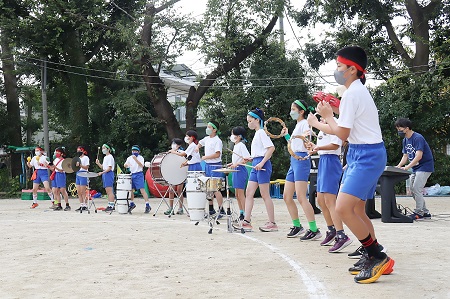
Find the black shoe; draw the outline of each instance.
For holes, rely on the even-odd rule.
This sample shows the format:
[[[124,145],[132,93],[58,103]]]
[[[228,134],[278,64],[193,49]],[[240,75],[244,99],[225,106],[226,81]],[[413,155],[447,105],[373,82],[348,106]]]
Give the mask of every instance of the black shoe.
[[[239,219],[241,221],[243,221],[245,217],[244,214],[240,214]]]
[[[146,205],[145,210],[144,214],[145,213],[150,213],[151,209],[151,206],[150,205]]]
[[[66,206],[64,209],[64,211],[71,211],[71,207],[70,206]]]
[[[79,212],[83,209],[82,208],[81,205],[79,208],[74,211]]]
[[[354,278],[355,282],[362,283],[370,283],[374,282],[388,269],[393,267],[394,261],[390,259],[386,254],[385,257],[381,258],[369,257],[365,262],[360,272]]]
[[[308,229],[305,234],[301,237],[300,238],[301,241],[316,240],[321,238],[323,236],[318,228],[316,232],[314,232],[309,229]]]
[[[301,234],[305,232],[305,230],[302,226],[298,227],[295,226],[290,228],[291,229],[289,233],[287,234],[287,238],[292,238],[299,237]]]
[[[83,206],[82,208],[81,206],[81,211],[86,211],[89,209],[85,206]]]
[[[114,211],[114,207],[109,206],[108,205],[104,211],[107,212],[109,212]]]
[[[57,206],[52,210],[56,211],[60,211],[63,210],[62,206]]]
[[[356,259],[360,259],[366,251],[365,250],[362,245],[361,246],[357,248],[354,252],[348,254],[348,258]]]
[[[128,213],[132,213],[131,212],[135,207],[136,209],[136,205],[133,203],[134,204],[130,204],[128,209]]]
[[[351,267],[347,270],[351,273],[349,274],[355,275],[359,273],[362,269],[364,265],[364,264],[368,258],[368,257],[367,253],[364,252],[360,259]]]

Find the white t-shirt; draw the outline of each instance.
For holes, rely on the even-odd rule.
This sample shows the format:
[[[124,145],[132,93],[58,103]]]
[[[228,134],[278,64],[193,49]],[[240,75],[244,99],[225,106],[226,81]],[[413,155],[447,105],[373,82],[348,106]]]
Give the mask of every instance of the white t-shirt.
[[[53,164],[56,168],[55,169],[56,172],[64,173],[64,170],[62,170],[62,166],[63,160],[65,159],[61,158],[55,158],[53,162]],[[61,169],[61,170],[57,170],[60,169]]]
[[[115,162],[114,158],[110,153],[109,155],[105,155],[104,159],[103,157],[103,162],[102,164],[103,170],[107,170],[111,165],[111,171],[114,171],[115,167]]]
[[[306,131],[310,130],[307,120],[303,119],[297,123],[292,133],[292,136],[299,135],[303,135]],[[295,139],[291,139],[291,148],[293,152],[306,152],[308,151],[305,146],[303,140],[299,138],[293,138]]]
[[[80,157],[82,167],[83,166],[89,166],[90,164],[90,160],[88,156],[84,155],[83,157]],[[87,170],[82,168],[81,167],[79,171],[83,171],[86,172]]]
[[[30,162],[31,166],[35,168],[36,169],[48,169],[47,167],[48,163],[47,158],[45,155],[40,155],[42,156],[33,156],[33,157]]]
[[[133,155],[131,156],[129,156],[126,161],[125,164],[127,164],[129,169],[131,173],[136,173],[141,172],[143,171],[143,167],[139,166],[139,164],[134,160]],[[144,165],[144,158],[140,155],[139,156],[138,154],[137,159],[142,165]]]
[[[232,163],[235,164],[242,163],[243,159],[242,158],[237,155],[239,155],[245,158],[248,157],[250,157],[250,154],[247,148],[243,142],[238,142],[240,143],[235,144],[233,150],[232,159]]]
[[[264,157],[267,151],[267,148],[274,146],[271,140],[264,130],[260,129],[255,132],[255,134],[251,144],[251,157],[253,158],[260,157]]]
[[[221,140],[217,135],[213,137],[207,136],[200,140],[199,142],[203,147],[204,145],[205,156],[209,156],[217,152],[220,152],[220,156],[218,158],[210,159],[205,160],[206,163],[216,163],[221,162],[221,157],[223,145]]]
[[[327,154],[331,154],[340,155],[341,153],[342,140],[337,137],[336,135],[332,135],[324,133],[325,132],[320,131],[318,134],[317,141],[317,146],[323,146],[331,144],[334,144],[340,146],[335,150],[319,150],[318,153],[320,155]]]
[[[186,154],[186,158],[190,156],[192,156],[191,160],[188,161],[188,164],[194,164],[199,163],[201,162],[201,158],[199,152],[195,152],[196,146],[197,146],[193,141],[184,152]]]
[[[376,144],[382,142],[382,138],[381,129],[379,123],[378,111],[370,94],[366,87],[362,84],[360,80],[355,80],[343,94],[339,109],[340,113],[338,121],[338,126],[351,129],[348,139],[350,144]]]

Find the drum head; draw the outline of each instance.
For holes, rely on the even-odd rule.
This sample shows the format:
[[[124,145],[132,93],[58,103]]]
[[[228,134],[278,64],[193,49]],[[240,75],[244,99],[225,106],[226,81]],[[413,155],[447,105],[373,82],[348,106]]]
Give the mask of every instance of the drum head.
[[[186,180],[188,167],[181,167],[181,164],[187,160],[183,157],[175,154],[169,153],[163,159],[160,166],[161,174],[165,181],[170,184],[174,185],[178,185],[182,183]]]

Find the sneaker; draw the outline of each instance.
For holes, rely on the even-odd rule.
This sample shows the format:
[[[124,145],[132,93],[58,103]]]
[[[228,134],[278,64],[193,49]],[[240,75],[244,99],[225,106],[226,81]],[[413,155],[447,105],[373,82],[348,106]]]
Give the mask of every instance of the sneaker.
[[[64,209],[64,211],[71,211],[71,207],[70,206],[66,206]]]
[[[246,232],[251,232],[253,229],[252,225],[248,222],[246,221],[242,221],[241,225],[237,224],[234,224],[232,225],[235,230],[239,230],[243,229],[245,233]]]
[[[278,226],[273,222],[266,222],[264,226],[259,227],[259,230],[263,232],[271,232],[278,231]]]
[[[62,206],[57,205],[53,210],[55,211],[59,211],[63,210]]]
[[[111,212],[115,210],[113,206],[107,206],[104,211],[107,212]]]
[[[89,209],[85,206],[83,206],[82,208],[81,206],[81,211],[86,211]]]
[[[430,220],[431,218],[431,214],[429,213],[425,213],[424,212],[423,219]]]
[[[424,219],[424,216],[416,213],[411,213],[413,214],[408,215],[409,218],[413,220],[419,221]]]
[[[128,213],[132,213],[131,212],[135,207],[136,209],[136,205],[133,203],[131,204],[130,204],[128,209]]]
[[[49,209],[55,209],[58,205],[53,203],[52,206],[49,207]]]
[[[145,213],[150,213],[151,209],[151,206],[150,205],[146,205],[145,210],[144,214]]]
[[[216,211],[214,210],[210,210],[209,213],[210,216],[212,216],[216,215]]]
[[[327,231],[326,233],[326,237],[324,239],[320,244],[322,246],[331,245],[336,236],[336,231],[330,232],[332,231]]]
[[[348,258],[355,259],[359,259],[363,256],[364,252],[365,254],[366,252],[362,245],[360,246],[353,252],[348,254]]]
[[[82,208],[81,205],[79,208],[74,211],[79,212],[83,209]]]
[[[164,215],[170,215],[172,213],[173,209],[171,208],[170,208],[164,212]]]
[[[393,267],[395,262],[386,255],[384,258],[378,258],[372,257],[367,259],[362,268],[360,272],[354,278],[355,282],[360,283],[370,283],[374,282],[387,270]]]
[[[244,214],[240,214],[239,216],[239,220],[242,221],[243,221],[245,217]]]
[[[335,244],[328,250],[330,253],[334,253],[339,252],[343,249],[349,245],[353,242],[346,234],[345,237],[337,236],[335,240],[336,240]]]
[[[218,219],[220,219],[224,217],[225,215],[226,217],[226,214],[224,210],[223,210],[219,212]]]
[[[368,258],[367,254],[365,253],[364,253],[360,260],[354,264],[354,266],[350,268],[349,269],[350,274],[355,275],[357,275],[362,269],[364,264]],[[383,275],[388,275],[392,273],[394,271],[393,267],[395,263],[395,261],[391,259],[392,260],[392,264],[387,268],[384,270]]]
[[[38,203],[33,203],[30,208],[30,209],[34,209],[39,206]]]
[[[315,232],[313,232],[309,229],[308,229],[305,234],[304,236],[300,237],[301,242],[302,241],[311,240],[316,240],[321,238],[322,236],[319,229]]]
[[[179,208],[176,214],[179,215],[183,215],[184,214],[184,210],[181,208],[180,210]]]
[[[298,227],[294,226],[289,229],[291,229],[289,233],[287,234],[287,238],[292,238],[299,237],[303,232],[304,234],[305,230],[302,226]]]

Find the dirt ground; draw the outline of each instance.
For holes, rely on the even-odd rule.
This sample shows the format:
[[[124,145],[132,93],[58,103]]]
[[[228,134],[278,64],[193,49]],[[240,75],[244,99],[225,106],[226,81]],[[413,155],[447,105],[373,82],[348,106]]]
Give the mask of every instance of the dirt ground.
[[[163,214],[164,206],[153,216],[160,199],[151,197],[152,214],[144,214],[143,199],[136,199],[137,206],[132,215],[105,212],[76,214],[73,210],[79,206],[77,199],[70,199],[73,211],[69,212],[49,210],[50,201],[39,201],[40,207],[30,210],[31,201],[16,199],[0,200],[1,241],[0,252],[0,298],[206,298],[322,298],[396,298],[400,297],[429,298],[450,298],[447,278],[450,273],[450,240],[449,235],[450,197],[426,197],[427,204],[433,216],[432,220],[410,223],[382,223],[380,219],[373,220],[379,241],[388,249],[388,253],[396,262],[393,274],[382,276],[375,284],[357,285],[347,270],[355,261],[346,257],[360,245],[350,233],[355,242],[341,253],[328,253],[328,247],[321,247],[318,241],[303,242],[285,237],[291,223],[283,200],[274,199],[278,232],[266,233],[258,231],[243,234],[227,232],[226,220],[214,227],[212,234],[208,234],[208,223],[204,220],[197,226],[185,215],[175,215],[169,218]],[[257,199],[253,213],[253,226],[263,225],[266,220],[264,205],[261,199]],[[409,196],[396,199],[399,203],[413,208],[414,202]],[[322,215],[316,215],[319,227],[325,234],[326,226]],[[106,206],[106,199],[95,199],[96,207]],[[301,222],[305,225],[307,220],[302,215]],[[377,210],[381,211],[377,197]]]

